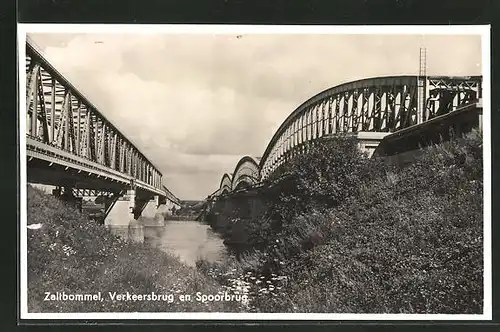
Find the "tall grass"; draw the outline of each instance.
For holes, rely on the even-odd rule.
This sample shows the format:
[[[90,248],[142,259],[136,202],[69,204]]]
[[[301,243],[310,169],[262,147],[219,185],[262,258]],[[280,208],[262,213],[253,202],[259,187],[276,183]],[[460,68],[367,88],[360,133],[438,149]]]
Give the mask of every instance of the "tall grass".
[[[267,312],[344,312],[369,313],[482,313],[483,303],[483,171],[481,133],[474,132],[469,136],[426,149],[413,163],[404,167],[395,167],[376,159],[368,159],[357,152],[355,144],[348,138],[341,138],[335,142],[323,142],[311,147],[311,153],[298,157],[283,170],[282,192],[270,205],[270,209],[265,217],[245,224],[248,239],[259,238],[258,242],[248,243],[239,263],[231,262],[228,266],[240,265],[238,273],[243,280],[248,280],[255,294],[261,284],[253,282],[262,276],[285,276],[287,281],[279,291],[259,293],[252,301],[253,310]],[[230,230],[225,236],[232,236]],[[254,279],[247,276],[248,271]]]
[[[73,208],[55,198],[28,185],[27,197],[28,213],[28,224],[43,224],[40,229],[28,229],[27,249],[28,281],[28,312],[151,312],[242,311],[242,304],[238,302],[203,302],[196,301],[195,293],[200,292],[207,295],[214,295],[227,290],[195,269],[182,264],[177,258],[144,244],[132,243],[113,235],[101,225],[96,224]],[[174,294],[174,301],[112,301],[107,292],[127,293],[133,294]],[[44,301],[45,292],[75,294],[102,293],[103,301]],[[192,301],[183,302],[179,300],[179,294],[188,294],[192,296]]]

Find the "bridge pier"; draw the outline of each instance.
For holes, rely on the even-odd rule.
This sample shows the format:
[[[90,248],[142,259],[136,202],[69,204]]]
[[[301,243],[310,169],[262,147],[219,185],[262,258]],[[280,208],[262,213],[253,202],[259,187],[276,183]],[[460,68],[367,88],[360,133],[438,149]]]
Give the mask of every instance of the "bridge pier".
[[[180,205],[177,204],[170,200],[165,198],[158,208],[158,213],[159,213],[163,216],[168,215],[166,216],[170,216],[173,215],[173,211],[175,210],[179,210],[180,209]]]
[[[141,214],[137,212],[138,203],[137,200],[136,189],[128,189],[126,193],[117,198],[116,202],[114,204],[109,210],[104,221],[104,225],[113,233],[136,242],[144,242],[144,227],[138,218]]]
[[[166,199],[159,196],[160,195],[156,195],[146,201],[143,207],[140,215],[149,223],[147,224],[152,224],[155,226],[164,226],[164,215],[163,215],[166,211]]]
[[[168,214],[173,203],[165,197],[157,195],[152,195],[136,189],[128,189],[126,193],[114,199],[114,203],[109,205],[104,222],[105,226],[113,233],[136,242],[144,242],[144,229],[145,223],[149,226],[164,226],[164,214]]]

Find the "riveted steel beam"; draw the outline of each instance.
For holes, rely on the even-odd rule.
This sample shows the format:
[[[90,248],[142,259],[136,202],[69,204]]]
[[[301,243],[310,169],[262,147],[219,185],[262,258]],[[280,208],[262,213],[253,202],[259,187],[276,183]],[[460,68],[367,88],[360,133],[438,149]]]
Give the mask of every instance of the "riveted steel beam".
[[[318,139],[326,133],[332,134],[362,131],[387,132],[393,132],[407,128],[417,124],[456,110],[460,106],[476,101],[481,95],[481,76],[450,77],[446,76],[428,76],[424,84],[425,88],[422,96],[418,94],[418,76],[392,76],[364,79],[347,83],[325,90],[307,100],[294,110],[285,120],[270,141],[260,161],[260,167],[264,178],[272,173],[287,158],[282,158],[284,144],[292,133],[290,148],[286,148],[285,153],[290,149],[290,155],[297,153],[303,153],[307,148],[305,143]],[[425,107],[422,111],[418,108],[421,96]]]
[[[26,46],[26,111],[27,123],[26,134],[29,139],[40,140],[52,148],[61,149],[60,154],[70,153],[76,157],[85,159],[92,163],[96,163],[111,170],[126,173],[127,177],[131,176],[139,182],[143,181],[147,188],[153,187],[161,195],[162,190],[161,172],[123,133],[100,112],[96,106],[51,65],[33,45],[28,39]],[[146,184],[146,170],[149,168],[154,177]],[[70,164],[65,166],[71,168]]]

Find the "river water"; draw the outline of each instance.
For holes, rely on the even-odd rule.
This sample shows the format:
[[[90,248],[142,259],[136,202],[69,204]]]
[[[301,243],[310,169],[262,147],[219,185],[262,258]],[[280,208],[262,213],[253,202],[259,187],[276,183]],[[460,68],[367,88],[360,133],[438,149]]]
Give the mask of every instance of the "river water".
[[[177,256],[185,263],[191,266],[195,266],[196,260],[201,258],[211,262],[217,262],[224,258],[226,254],[226,249],[220,236],[212,231],[208,225],[195,221],[179,221],[165,220],[164,225],[152,226],[144,225],[144,242],[163,251]]]

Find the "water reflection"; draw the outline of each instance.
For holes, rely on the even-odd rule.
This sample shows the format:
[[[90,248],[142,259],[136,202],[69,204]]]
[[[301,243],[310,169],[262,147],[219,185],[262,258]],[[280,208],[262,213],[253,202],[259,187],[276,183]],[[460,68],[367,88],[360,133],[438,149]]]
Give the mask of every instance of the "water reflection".
[[[135,223],[128,226],[120,225],[105,225],[114,234],[126,239],[136,242],[143,242],[151,246],[179,257],[179,259],[188,265],[195,266],[196,261],[201,258],[211,262],[216,262],[221,260],[226,256],[227,252],[222,240],[218,234],[214,233],[208,225],[195,221],[177,221],[167,220],[163,223],[156,220],[140,217]]]
[[[213,232],[209,226],[196,221],[172,221],[166,220],[164,226],[144,226],[144,242],[163,251],[179,256],[180,259],[188,265],[195,266],[196,260],[202,258],[208,261],[213,262],[219,261],[224,258],[226,250],[222,240],[217,234]]]

